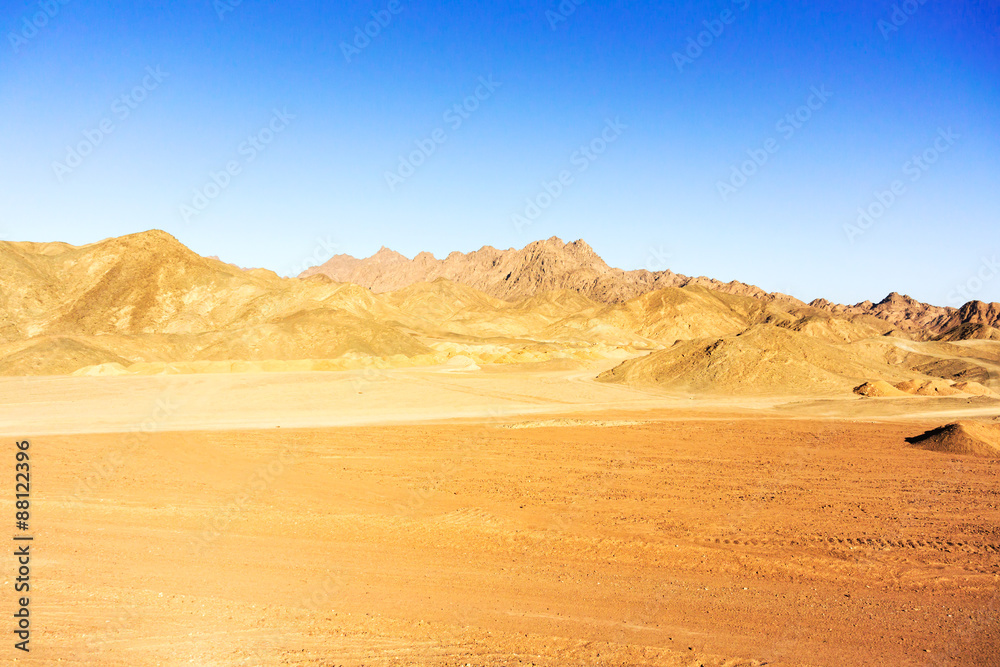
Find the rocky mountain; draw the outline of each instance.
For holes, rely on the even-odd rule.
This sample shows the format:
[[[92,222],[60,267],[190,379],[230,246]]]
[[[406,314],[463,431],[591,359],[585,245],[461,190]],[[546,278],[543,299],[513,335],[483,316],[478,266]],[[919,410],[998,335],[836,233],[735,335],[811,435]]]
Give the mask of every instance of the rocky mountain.
[[[393,291],[417,282],[430,282],[440,277],[468,285],[496,298],[513,301],[549,291],[568,289],[602,303],[621,303],[644,293],[668,287],[698,286],[726,293],[754,297],[766,301],[779,300],[798,305],[806,305],[788,295],[766,292],[757,287],[735,281],[727,283],[703,277],[693,278],[669,271],[624,270],[611,267],[583,240],[567,243],[556,237],[534,242],[521,249],[499,250],[490,246],[468,253],[453,252],[441,261],[425,251],[411,259],[384,247],[370,257],[361,260],[349,255],[337,255],[322,265],[306,270],[299,277],[323,274],[336,281],[362,285],[377,293]]]
[[[871,315],[887,322],[895,329],[919,340],[956,340],[974,338],[992,338],[995,334],[991,331],[1000,327],[1000,304],[971,301],[959,308],[933,306],[917,301],[911,297],[893,292],[877,304],[867,301],[851,306],[832,304],[824,300],[813,301],[810,305],[827,311],[837,316],[862,315]]]
[[[893,292],[878,303],[866,301],[850,306],[831,303],[823,299],[814,300],[810,305],[826,310],[838,316],[863,314],[876,317],[888,323],[896,330],[920,337],[927,337],[942,332],[935,325],[952,314],[956,309],[929,305],[917,301],[911,297]]]
[[[765,302],[779,302],[790,308],[805,308],[807,304],[789,295],[767,292],[755,286],[736,281],[726,283],[706,277],[691,277],[669,271],[624,270],[608,266],[583,240],[567,243],[554,236],[546,240],[533,242],[521,249],[499,250],[490,246],[468,253],[453,252],[441,260],[424,251],[411,259],[384,247],[370,257],[361,259],[348,255],[337,255],[324,264],[307,270],[300,277],[324,275],[335,281],[358,284],[378,293],[395,291],[412,284],[443,278],[470,286],[498,299],[513,301],[556,290],[570,290],[602,303],[623,303],[638,296],[669,287],[699,286],[716,292],[749,297]],[[971,302],[961,309],[933,306],[894,292],[878,303],[867,301],[853,305],[839,305],[819,298],[807,305],[816,311],[824,311],[838,318],[874,317],[907,336],[922,340],[946,336],[961,336],[968,328],[960,329],[961,325],[971,324],[1000,329],[1000,305]],[[991,332],[978,330],[978,336],[989,336]]]
[[[842,306],[817,301],[809,305],[782,294],[768,294],[750,285],[689,278],[669,272],[624,271],[607,266],[583,241],[567,244],[553,238],[516,251],[487,248],[438,260],[425,252],[411,260],[385,249],[364,261],[342,255],[302,278],[283,278],[266,269],[245,269],[194,253],[170,235],[156,230],[83,245],[0,242],[0,375],[161,373],[338,370],[365,367],[555,363],[561,366],[613,359],[630,361],[601,379],[671,389],[729,393],[842,392],[857,381],[992,381],[1000,356],[997,304],[970,303],[960,309],[937,309],[896,294],[877,304]]]
[[[640,305],[623,314],[623,305],[600,304],[572,290],[547,291],[519,301],[498,300],[470,286],[441,278],[378,294],[365,288],[317,274],[304,279],[282,278],[267,269],[245,269],[194,253],[168,234],[157,230],[81,245],[0,242],[0,375],[66,374],[97,366],[99,372],[190,372],[194,370],[253,370],[286,368],[332,370],[359,365],[431,365],[461,354],[483,363],[514,363],[578,357],[623,356],[662,345],[655,330],[644,325],[646,308]],[[726,304],[714,297],[716,308],[699,316],[695,331],[722,334],[748,325],[749,318],[733,319]],[[669,298],[677,302],[704,298],[679,292]]]

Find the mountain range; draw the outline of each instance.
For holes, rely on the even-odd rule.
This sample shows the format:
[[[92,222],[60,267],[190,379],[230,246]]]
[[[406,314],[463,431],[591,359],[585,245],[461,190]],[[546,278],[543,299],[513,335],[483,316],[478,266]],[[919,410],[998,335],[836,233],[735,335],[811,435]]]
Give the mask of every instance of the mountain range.
[[[590,368],[595,362],[620,364],[598,379],[670,390],[724,393],[839,393],[866,382],[887,382],[920,390],[966,383],[994,384],[1000,370],[999,305],[971,302],[959,309],[933,307],[893,293],[881,302],[843,306],[820,301],[809,304],[746,284],[683,276],[671,272],[625,271],[610,267],[585,243],[551,239],[504,251],[488,248],[439,260],[425,252],[410,260],[385,248],[366,260],[341,255],[297,278],[283,278],[266,269],[245,269],[193,252],[167,233],[155,230],[78,246],[61,243],[0,242],[0,375],[107,375],[166,373],[337,370],[366,367],[522,365]]]
[[[704,277],[691,277],[669,271],[625,270],[611,267],[583,240],[566,243],[556,237],[531,243],[520,249],[499,250],[490,246],[468,253],[453,252],[441,260],[424,251],[411,259],[384,247],[370,257],[359,259],[346,254],[336,255],[323,264],[304,271],[299,278],[322,274],[338,282],[348,282],[363,286],[377,293],[394,291],[415,283],[443,278],[467,285],[496,298],[512,301],[549,291],[565,289],[579,293],[597,302],[620,303],[649,292],[669,287],[700,286],[714,291],[785,303],[792,307],[803,307],[807,304],[790,295],[767,292],[756,286],[736,281],[724,282]],[[962,325],[997,328],[1000,324],[1000,304],[974,301],[960,308],[931,306],[894,292],[876,304],[868,301],[850,306],[840,305],[818,298],[807,305],[838,316],[867,315],[881,319],[901,330],[925,339],[945,334]],[[986,329],[975,331],[967,327],[965,332],[985,336],[993,335]]]

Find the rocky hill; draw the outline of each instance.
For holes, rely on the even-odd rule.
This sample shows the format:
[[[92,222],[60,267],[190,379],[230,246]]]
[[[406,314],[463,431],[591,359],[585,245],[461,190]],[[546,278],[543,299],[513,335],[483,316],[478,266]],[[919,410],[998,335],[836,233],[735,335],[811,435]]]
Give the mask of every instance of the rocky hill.
[[[516,250],[483,249],[438,260],[425,252],[411,260],[385,249],[365,260],[341,256],[301,278],[283,278],[266,269],[245,269],[194,253],[170,235],[156,230],[83,245],[0,242],[0,375],[160,373],[335,370],[365,367],[431,366],[454,362],[455,367],[556,362],[562,367],[612,360],[624,362],[601,379],[670,390],[724,393],[849,393],[855,383],[880,381],[953,384],[972,381],[996,385],[1000,359],[996,304],[970,303],[960,309],[935,308],[895,294],[877,304],[842,306],[817,301],[809,304],[748,285],[687,278],[670,272],[627,271],[611,268],[582,241],[566,244],[554,238]]]
[[[384,247],[371,257],[359,259],[349,255],[337,255],[322,265],[306,270],[299,277],[324,275],[336,281],[358,284],[378,293],[395,291],[413,284],[443,278],[470,286],[498,299],[514,301],[551,291],[570,290],[602,303],[623,303],[638,296],[666,288],[696,286],[722,293],[755,298],[764,302],[779,302],[790,308],[807,306],[793,296],[780,293],[769,293],[756,286],[736,281],[726,283],[705,277],[691,277],[669,271],[625,270],[611,267],[582,240],[567,243],[553,236],[547,240],[533,242],[520,249],[499,250],[490,246],[468,253],[453,252],[441,260],[424,251],[411,259]],[[894,292],[877,303],[867,301],[853,305],[839,305],[819,298],[808,305],[818,311],[825,311],[838,318],[866,317],[879,319],[903,334],[921,340],[947,335],[960,337],[966,329],[959,329],[964,323],[1000,328],[1000,304],[970,303],[960,309],[932,306]]]
[[[555,236],[547,240],[530,243],[522,249],[499,250],[490,246],[468,253],[453,252],[441,261],[425,251],[411,259],[384,247],[369,258],[360,259],[347,255],[337,255],[322,265],[306,270],[300,277],[322,274],[334,280],[362,285],[377,293],[397,290],[416,282],[430,282],[438,278],[444,278],[471,286],[493,297],[510,301],[526,298],[544,292],[568,289],[599,302],[618,303],[657,289],[694,285],[722,292],[766,300],[780,300],[799,305],[806,305],[792,297],[778,293],[770,294],[754,286],[738,282],[725,283],[704,277],[692,278],[671,271],[623,270],[611,267],[582,240],[566,243]]]

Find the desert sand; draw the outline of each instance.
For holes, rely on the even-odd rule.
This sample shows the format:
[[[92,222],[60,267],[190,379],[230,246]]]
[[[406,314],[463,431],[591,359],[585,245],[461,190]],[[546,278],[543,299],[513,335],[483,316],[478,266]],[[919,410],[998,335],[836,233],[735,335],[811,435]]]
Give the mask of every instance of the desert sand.
[[[748,400],[681,396],[594,381],[591,370],[456,371],[415,371],[179,375],[157,376],[5,378],[0,382],[5,434],[31,438],[36,471],[36,647],[28,664],[180,665],[936,665],[991,664],[1000,639],[998,467],[988,459],[927,451],[905,441],[959,415],[997,413],[995,400],[962,398]]]
[[[528,665],[649,666],[994,665],[1000,644],[1000,517],[997,448],[1000,377],[997,303],[938,309],[893,293],[877,304],[805,303],[751,286],[608,268],[585,244],[548,240],[515,252],[487,249],[465,256],[401,258],[386,251],[366,261],[343,258],[300,280],[200,257],[160,231],[83,245],[0,243],[0,433],[9,441],[30,439],[32,460],[32,653],[18,665]]]

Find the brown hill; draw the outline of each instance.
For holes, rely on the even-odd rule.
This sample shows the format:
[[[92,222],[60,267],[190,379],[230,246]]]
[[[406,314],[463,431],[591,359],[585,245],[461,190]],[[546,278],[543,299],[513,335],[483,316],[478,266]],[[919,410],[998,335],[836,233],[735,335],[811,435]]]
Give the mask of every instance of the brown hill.
[[[83,367],[116,362],[128,365],[128,360],[112,351],[86,341],[71,337],[50,337],[46,336],[14,344],[0,345],[0,375],[16,376],[31,375],[68,375]]]
[[[571,357],[626,354],[622,347],[660,345],[629,328],[622,329],[598,316],[605,306],[571,290],[539,294],[515,303],[497,299],[466,285],[440,278],[431,283],[416,283],[394,292],[376,295],[364,287],[336,282],[319,274],[304,280],[284,279],[264,269],[247,270],[195,254],[164,232],[152,231],[86,245],[1,243],[0,255],[0,374],[71,373],[85,367],[115,364],[143,369],[198,368],[256,368],[260,366],[204,365],[209,362],[248,362],[367,358],[399,364],[401,358],[433,364],[464,353],[476,356],[475,362],[513,363]]]
[[[165,232],[151,231],[83,246],[0,243],[0,374],[68,373],[87,365],[180,360],[329,358],[351,353],[381,356],[426,354],[431,350],[396,325],[383,321],[384,308],[369,291],[356,286],[283,279],[266,270],[243,271],[231,265],[195,254]]]
[[[965,340],[987,340],[1000,341],[1000,329],[993,326],[981,323],[964,323],[947,330],[936,338],[936,340],[950,342]]]
[[[767,292],[755,286],[735,281],[727,283],[704,277],[693,278],[669,271],[624,270],[610,267],[582,239],[568,244],[553,236],[548,240],[532,242],[521,249],[500,250],[487,246],[469,253],[452,252],[441,261],[425,251],[411,259],[384,247],[371,257],[360,259],[347,255],[337,255],[322,265],[306,270],[299,277],[323,275],[335,281],[362,285],[377,293],[396,291],[416,283],[429,282],[442,278],[467,285],[500,300],[517,301],[547,292],[567,290],[581,294],[596,302],[615,304],[623,303],[642,295],[668,288],[701,287],[720,293],[749,297],[788,308],[805,308],[806,304],[788,295]],[[866,301],[852,306],[833,304],[823,298],[811,302],[812,321],[800,321],[807,313],[799,312],[793,319],[798,330],[835,342],[853,341],[868,335],[880,335],[890,332],[919,340],[929,340],[947,334],[953,341],[962,336],[991,337],[990,329],[958,328],[967,323],[1000,329],[1000,305],[971,302],[960,309],[933,306],[894,292],[877,303]]]
[[[830,312],[841,317],[865,315],[880,319],[890,324],[893,329],[903,332],[918,340],[965,340],[973,338],[995,339],[993,329],[1000,328],[1000,304],[971,301],[959,308],[933,306],[894,292],[877,304],[866,301],[852,306],[834,304],[822,299],[815,300],[810,305]]]
[[[366,261],[340,256],[327,265],[333,276],[315,272],[303,279],[283,278],[266,269],[245,269],[194,253],[165,232],[150,231],[77,247],[66,244],[0,243],[0,374],[163,372],[221,372],[276,369],[331,370],[360,365],[412,365],[442,363],[455,357],[468,368],[484,364],[543,363],[569,365],[590,359],[624,359],[644,351],[668,349],[613,371],[611,376],[646,384],[701,387],[713,391],[815,391],[854,387],[859,380],[929,380],[925,374],[992,385],[1000,348],[994,341],[922,342],[886,336],[895,325],[871,312],[918,314],[919,307],[902,297],[856,313],[823,304],[809,305],[743,284],[686,278],[669,272],[623,271],[609,267],[583,242],[540,241],[519,251],[487,248],[465,255],[454,253],[440,262],[426,252],[411,260],[385,249]],[[992,306],[974,304],[955,313],[955,318],[987,321],[996,314]],[[379,290],[339,281],[359,277]],[[990,325],[964,322],[964,328]],[[655,360],[662,368],[645,368]]]
[[[752,327],[739,335],[679,342],[667,349],[627,361],[598,377],[599,381],[717,394],[740,394],[771,395],[845,393],[869,377],[904,379],[908,375],[904,369],[884,363],[868,350],[847,345],[834,345],[785,328],[766,324]]]
[[[960,308],[957,312],[953,314],[953,318],[940,324],[941,327],[946,328],[952,325],[965,324],[982,325],[995,327],[1000,320],[1000,303],[985,303],[981,301],[975,300],[967,303]]]
[[[758,299],[716,292],[700,287],[690,286],[681,288],[672,287],[650,292],[634,298],[624,303],[609,306],[599,313],[602,319],[621,328],[630,330],[649,338],[672,344],[676,341],[709,336],[719,336],[739,332],[764,318],[767,304]]]
[[[546,292],[568,289],[603,303],[619,303],[651,291],[669,287],[696,285],[723,292],[771,300],[776,299],[802,304],[788,295],[769,294],[754,286],[736,282],[725,283],[704,277],[692,278],[668,271],[651,272],[644,270],[625,271],[608,266],[582,239],[568,244],[553,236],[547,240],[530,243],[522,249],[499,250],[490,246],[468,253],[453,252],[441,261],[425,251],[410,259],[384,247],[370,257],[361,260],[348,255],[337,255],[324,264],[304,271],[299,277],[323,274],[336,281],[362,285],[377,293],[398,290],[416,282],[430,282],[442,278],[468,285],[496,298],[515,301]]]
[[[886,322],[894,329],[922,340],[938,330],[933,326],[944,318],[950,317],[956,310],[952,308],[931,306],[915,300],[908,296],[893,292],[877,304],[867,301],[851,306],[833,304],[825,300],[815,300],[810,304],[842,317],[865,315],[875,317]]]
[[[971,421],[952,423],[911,438],[907,438],[907,442],[923,449],[953,454],[962,454],[995,459],[1000,458],[1000,425]]]

